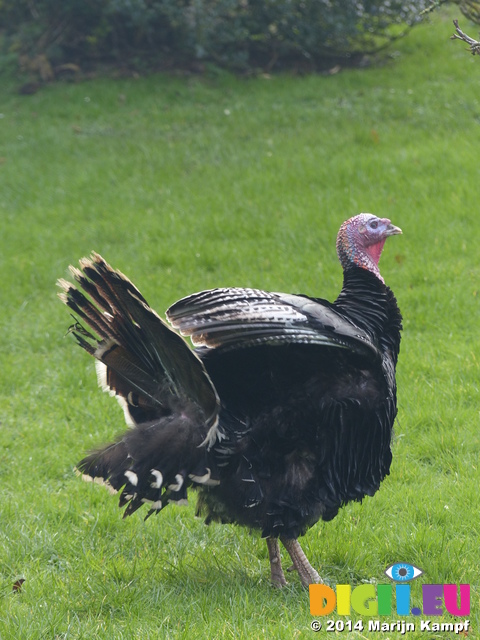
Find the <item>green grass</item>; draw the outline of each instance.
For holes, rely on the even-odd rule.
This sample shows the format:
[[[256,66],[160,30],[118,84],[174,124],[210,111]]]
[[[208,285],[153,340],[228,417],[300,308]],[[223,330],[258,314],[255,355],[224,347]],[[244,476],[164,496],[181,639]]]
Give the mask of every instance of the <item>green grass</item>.
[[[14,81],[3,78],[0,100],[0,354],[0,489],[0,639],[312,638],[308,596],[294,577],[281,593],[269,588],[266,544],[241,528],[204,525],[193,517],[193,508],[168,507],[158,518],[122,520],[114,498],[97,487],[80,482],[71,470],[84,451],[111,438],[122,428],[122,414],[114,401],[97,389],[93,364],[65,333],[71,319],[56,298],[55,279],[66,275],[67,266],[94,249],[129,276],[159,312],[186,293],[210,287],[233,285],[306,293],[334,299],[341,286],[341,271],[335,255],[335,235],[342,220],[363,210],[390,217],[405,233],[388,241],[381,263],[382,274],[396,293],[405,320],[398,374],[399,408],[392,470],[376,497],[345,508],[334,521],[311,529],[301,544],[324,578],[332,584],[386,581],[383,569],[396,560],[412,562],[426,572],[412,587],[412,605],[419,605],[420,582],[472,584],[472,638],[480,637],[478,561],[479,411],[479,220],[480,63],[458,43],[449,41],[452,16],[439,16],[398,43],[398,55],[383,66],[322,76],[237,79],[229,75],[177,77],[161,76],[123,80],[98,79],[80,84],[48,86],[34,96],[17,96]],[[338,633],[341,638],[400,638],[400,634]],[[26,579],[20,593],[11,592],[17,578]]]

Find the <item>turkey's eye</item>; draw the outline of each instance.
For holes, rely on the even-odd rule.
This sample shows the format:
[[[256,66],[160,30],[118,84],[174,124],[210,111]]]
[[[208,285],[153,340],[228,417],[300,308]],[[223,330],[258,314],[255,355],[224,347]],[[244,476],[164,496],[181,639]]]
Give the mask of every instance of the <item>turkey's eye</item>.
[[[396,582],[408,582],[418,577],[423,574],[422,570],[415,566],[407,563],[394,563],[385,569],[385,574],[392,580]]]
[[[370,222],[370,227],[373,229],[377,229],[378,227],[378,221],[374,220]]]

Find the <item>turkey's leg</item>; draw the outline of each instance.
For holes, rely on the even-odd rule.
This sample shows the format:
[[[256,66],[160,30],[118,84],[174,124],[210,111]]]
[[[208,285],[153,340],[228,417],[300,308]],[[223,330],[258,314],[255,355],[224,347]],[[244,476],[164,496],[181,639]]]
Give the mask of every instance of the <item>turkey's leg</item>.
[[[271,574],[271,581],[272,585],[278,588],[281,588],[287,584],[283,571],[281,563],[280,550],[278,540],[277,538],[267,537],[266,540],[270,562]]]
[[[320,577],[317,571],[312,567],[304,553],[297,539],[286,538],[281,535],[280,540],[288,552],[292,560],[294,568],[296,569],[298,573],[303,586],[308,587],[309,584],[314,583],[320,583],[321,581]]]

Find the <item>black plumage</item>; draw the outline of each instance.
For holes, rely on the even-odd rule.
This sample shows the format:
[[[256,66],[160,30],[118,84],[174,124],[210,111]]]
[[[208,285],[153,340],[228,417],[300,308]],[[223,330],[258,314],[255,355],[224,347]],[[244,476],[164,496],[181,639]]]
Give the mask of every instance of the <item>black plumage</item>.
[[[395,372],[400,342],[401,316],[394,296],[379,273],[378,262],[386,237],[402,232],[387,219],[361,213],[342,224],[337,239],[337,250],[344,272],[343,289],[334,303],[305,296],[236,288],[215,289],[194,294],[175,303],[166,313],[172,330],[151,308],[133,284],[96,254],[70,270],[87,297],[67,281],[61,279],[62,298],[80,319],[71,329],[80,345],[96,358],[100,385],[119,400],[130,428],[115,442],[86,456],[77,466],[84,477],[105,482],[119,494],[127,516],[145,503],[150,506],[147,516],[160,511],[170,502],[185,502],[189,487],[198,491],[197,511],[207,519],[258,529],[267,540],[273,584],[285,585],[277,539],[282,540],[304,585],[321,579],[305,557],[296,539],[320,519],[331,520],[347,502],[375,494],[391,464],[391,433],[397,410]],[[191,350],[178,332],[190,337],[196,349]],[[85,322],[96,335],[84,329]]]

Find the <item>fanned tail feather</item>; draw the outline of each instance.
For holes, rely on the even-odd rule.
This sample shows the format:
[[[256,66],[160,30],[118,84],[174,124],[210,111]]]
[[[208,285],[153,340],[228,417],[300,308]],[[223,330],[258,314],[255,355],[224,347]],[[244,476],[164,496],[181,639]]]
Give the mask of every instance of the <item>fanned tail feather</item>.
[[[98,380],[103,389],[116,396],[124,410],[127,423],[132,427],[115,442],[86,456],[76,467],[87,478],[104,482],[115,491],[121,491],[120,506],[128,505],[124,515],[129,515],[145,503],[152,505],[149,513],[158,511],[170,501],[184,502],[189,484],[217,484],[216,473],[208,459],[208,449],[222,437],[218,427],[219,400],[215,389],[201,361],[188,346],[150,307],[136,287],[120,272],[112,269],[97,253],[80,261],[81,269],[70,268],[72,274],[87,296],[65,279],[59,280],[61,300],[70,307],[78,319],[70,329],[80,346],[96,358]],[[88,325],[94,334],[87,330],[79,321]]]
[[[184,340],[165,323],[148,304],[133,284],[120,272],[111,268],[102,257],[94,253],[90,259],[84,258],[80,261],[82,269],[70,268],[72,275],[86,293],[92,298],[93,302],[66,280],[62,279],[57,283],[63,290],[59,297],[100,337],[100,341],[76,325],[70,328],[80,345],[108,367],[107,383],[114,392],[123,395],[121,390],[112,385],[124,382],[133,386],[154,404],[161,405],[158,395],[159,388],[168,387],[172,394],[193,399],[204,409],[209,427],[216,423],[219,403],[215,389],[198,357],[188,348]]]

